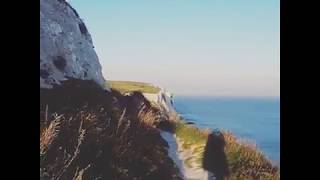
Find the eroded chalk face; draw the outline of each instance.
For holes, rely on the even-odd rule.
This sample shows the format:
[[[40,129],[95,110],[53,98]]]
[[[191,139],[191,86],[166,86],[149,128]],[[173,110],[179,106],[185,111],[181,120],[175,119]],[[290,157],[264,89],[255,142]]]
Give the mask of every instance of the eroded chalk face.
[[[87,28],[77,13],[68,3],[63,0],[40,0],[40,88],[51,88],[55,84],[60,84],[61,81],[71,78],[89,80],[93,80],[103,87],[109,89],[106,85],[105,80],[102,74],[102,69],[97,55],[93,47],[92,40]]]

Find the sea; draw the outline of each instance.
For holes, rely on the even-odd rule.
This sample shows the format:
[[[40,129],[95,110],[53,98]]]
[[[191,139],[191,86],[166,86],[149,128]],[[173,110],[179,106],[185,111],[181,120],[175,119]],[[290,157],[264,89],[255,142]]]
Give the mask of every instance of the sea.
[[[222,97],[176,96],[173,103],[178,113],[186,120],[195,124],[198,128],[223,129],[228,130],[240,138],[246,139],[256,144],[261,151],[276,165],[280,167],[280,99],[272,97]]]

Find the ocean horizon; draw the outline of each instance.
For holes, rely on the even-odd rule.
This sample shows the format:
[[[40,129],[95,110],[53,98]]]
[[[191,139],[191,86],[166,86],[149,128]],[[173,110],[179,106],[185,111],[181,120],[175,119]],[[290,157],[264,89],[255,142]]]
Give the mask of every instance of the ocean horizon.
[[[229,130],[239,138],[245,139],[255,143],[260,150],[276,165],[280,166],[280,97],[248,97],[226,96],[176,96],[174,99],[174,106],[180,115],[189,122],[193,122],[198,128],[222,129]]]

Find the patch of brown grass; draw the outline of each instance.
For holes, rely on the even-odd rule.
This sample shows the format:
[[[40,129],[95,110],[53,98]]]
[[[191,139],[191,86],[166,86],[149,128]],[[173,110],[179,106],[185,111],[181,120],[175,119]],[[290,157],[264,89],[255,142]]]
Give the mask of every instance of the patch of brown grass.
[[[271,161],[265,157],[265,155],[258,149],[256,145],[249,141],[248,140],[238,139],[230,132],[226,131],[223,131],[223,135],[225,139],[226,143],[225,151],[228,161],[229,166],[231,173],[229,179],[265,179],[276,180],[280,179],[280,174],[278,169],[274,166],[273,166]]]
[[[61,119],[62,116],[56,116],[54,120],[51,122],[49,126],[42,131],[40,135],[40,155],[45,154],[46,150],[47,150],[51,147],[50,146],[55,139],[58,135],[60,127]]]
[[[160,118],[158,114],[152,110],[151,111],[150,109],[145,111],[141,110],[138,114],[138,118],[140,123],[140,125],[150,127],[154,127],[156,120]]]

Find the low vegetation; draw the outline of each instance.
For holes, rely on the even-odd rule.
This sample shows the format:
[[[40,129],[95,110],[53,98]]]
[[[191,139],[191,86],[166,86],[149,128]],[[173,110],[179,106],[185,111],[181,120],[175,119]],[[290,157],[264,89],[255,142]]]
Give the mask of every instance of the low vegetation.
[[[122,93],[128,93],[136,91],[143,93],[150,93],[154,94],[159,92],[160,90],[160,88],[147,83],[138,82],[126,81],[108,81],[109,85],[110,83],[111,88],[116,90]]]
[[[255,179],[276,180],[280,180],[280,173],[278,168],[272,165],[272,162],[264,156],[264,155],[255,145],[244,140],[240,140],[236,138],[233,134],[227,131],[223,131],[223,135],[226,143],[225,151],[228,161],[229,166],[231,171],[230,180],[237,179]]]
[[[155,127],[159,118],[159,114],[158,110],[153,108],[140,92],[133,92],[131,96],[122,96],[118,91],[107,92],[102,89],[92,81],[71,80],[65,82],[60,86],[50,89],[40,89],[40,179],[46,180],[53,179],[59,180],[104,179],[133,180],[131,179],[147,180],[151,179],[158,180],[166,179],[171,180],[177,180],[181,179],[178,169],[174,165],[173,161],[169,158],[167,150],[167,144],[161,137],[159,132]]]
[[[141,93],[151,91],[136,91],[137,88],[129,88],[125,91],[119,92],[112,82],[112,92],[106,92],[92,81],[71,80],[64,82],[61,86],[51,89],[40,89],[40,179],[55,179],[59,180],[68,179],[76,180],[85,179],[112,179],[127,180],[131,179],[178,180],[182,179],[178,169],[168,155],[167,148],[168,144],[161,138],[157,126],[175,133],[177,137],[182,143],[183,149],[192,149],[194,157],[187,160],[190,165],[195,163],[212,172],[220,179],[237,180],[280,180],[280,172],[262,153],[255,145],[238,139],[231,133],[227,131],[213,132],[209,130],[202,130],[192,125],[185,124],[178,116],[168,121],[163,121],[164,114],[153,106],[144,97]],[[131,96],[123,96],[122,92],[129,92],[130,89]]]
[[[212,132],[208,129],[202,130],[194,126],[183,123],[183,121],[176,121],[172,123],[174,127],[174,132],[178,138],[183,142],[182,147],[185,149],[193,149],[193,153],[196,155],[195,160],[199,164],[203,164],[204,168],[216,174],[222,173],[221,177],[225,177],[229,180],[253,180],[257,179],[266,180],[280,180],[280,173],[278,168],[272,165],[271,161],[265,157],[261,151],[254,145],[244,140],[240,140],[231,133],[227,131],[216,131]],[[207,139],[210,135],[211,140]],[[221,152],[218,151],[221,147]]]

